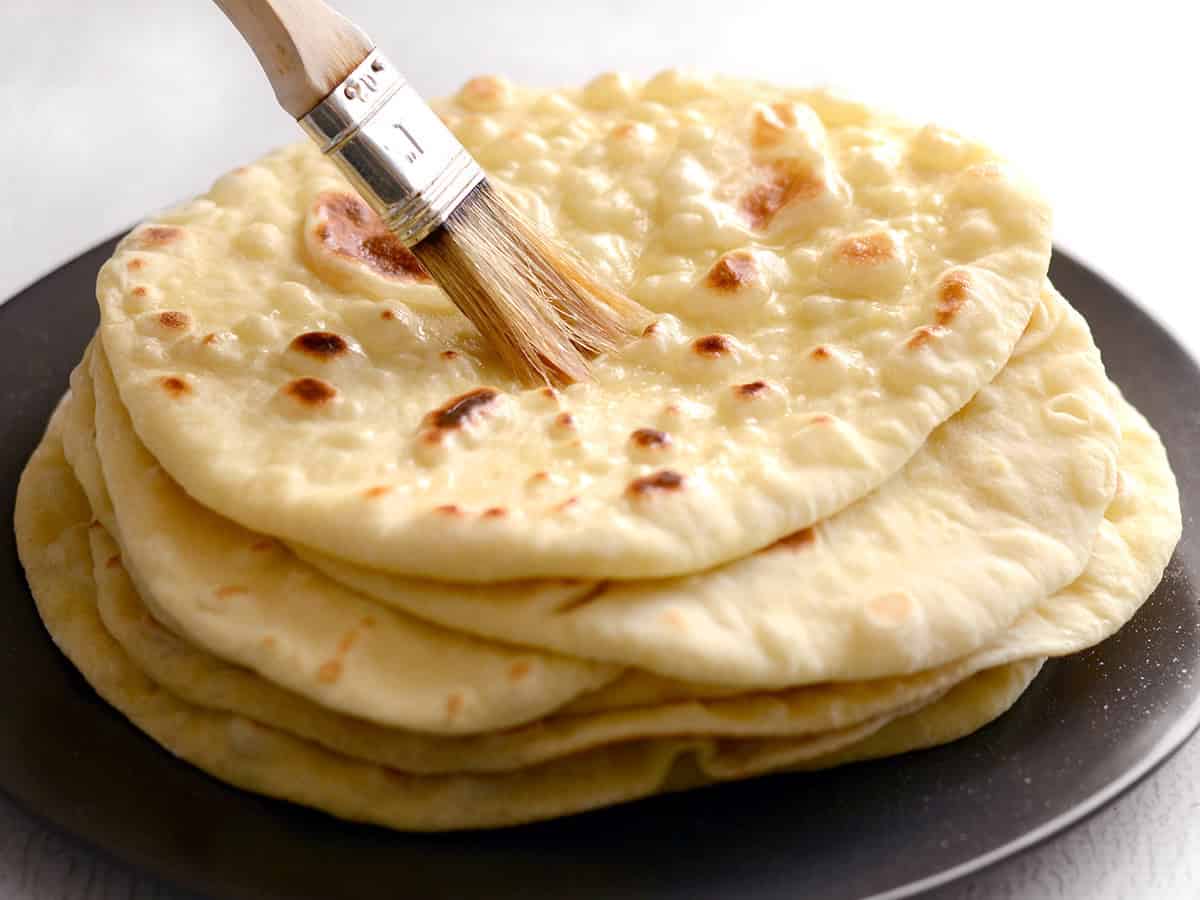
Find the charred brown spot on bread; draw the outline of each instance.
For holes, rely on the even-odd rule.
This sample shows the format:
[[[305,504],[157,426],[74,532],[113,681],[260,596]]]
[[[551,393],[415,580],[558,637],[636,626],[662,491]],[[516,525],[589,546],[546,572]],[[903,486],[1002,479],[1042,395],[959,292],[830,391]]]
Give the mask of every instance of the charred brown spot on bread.
[[[834,421],[830,415],[819,414],[810,418],[809,423],[815,425],[826,425],[830,424]]]
[[[712,266],[704,282],[713,290],[732,293],[749,284],[755,282],[758,278],[757,266],[753,255],[744,251],[735,251],[724,255]]]
[[[383,274],[393,277],[404,277],[418,281],[428,281],[432,278],[416,257],[399,239],[389,232],[368,236],[362,243],[362,259]]]
[[[832,353],[825,345],[819,345],[810,352],[810,358],[817,361],[821,361],[826,360],[832,357]]]
[[[446,711],[448,719],[454,719],[460,714],[465,703],[465,699],[461,693],[455,692],[448,695],[446,701]]]
[[[336,652],[339,657],[344,656],[354,645],[357,641],[360,633],[358,628],[353,628],[341,638],[337,647]]]
[[[344,670],[344,659],[359,639],[362,629],[374,626],[374,620],[370,617],[365,617],[358,625],[352,628],[341,637],[335,649],[333,657],[322,664],[317,671],[318,680],[327,683],[335,682],[340,678]]]
[[[390,321],[396,319],[396,313],[391,309],[385,309],[381,312],[380,316],[382,319]]]
[[[168,329],[181,329],[187,327],[190,323],[190,318],[187,313],[179,311],[164,311],[158,314],[157,319],[161,326]]]
[[[141,298],[147,296],[147,289],[142,286],[138,286],[133,288],[131,292],[132,296]]]
[[[539,392],[542,397],[549,400],[557,400],[559,394],[557,390],[552,387],[547,386],[539,389]]]
[[[333,254],[362,262],[386,277],[410,281],[430,281],[430,275],[406,246],[389,231],[381,219],[360,198],[341,192],[325,192],[318,196],[316,203],[316,217],[320,223],[314,232],[320,244]]]
[[[668,433],[653,428],[639,428],[631,433],[631,442],[639,448],[656,449],[669,447],[672,443],[672,439]]]
[[[132,271],[140,271],[145,265],[144,259],[139,257],[131,260],[126,264],[127,270]]]
[[[911,349],[918,349],[929,342],[934,338],[944,333],[944,329],[939,326],[920,326],[914,332],[907,341],[907,347]]]
[[[507,508],[497,506],[485,509],[482,514],[482,517],[486,519],[496,519],[505,517],[508,513]]]
[[[337,396],[337,389],[321,379],[312,377],[302,377],[289,382],[283,389],[284,393],[302,405],[317,408],[332,402]]]
[[[191,393],[192,389],[190,384],[185,380],[178,376],[164,376],[159,379],[159,383],[166,393],[175,398],[179,398]]]
[[[364,497],[369,500],[381,497],[389,493],[393,490],[393,486],[389,485],[377,485],[366,489],[363,493]]]
[[[752,129],[751,142],[754,147],[761,148],[775,145],[780,142],[787,130],[796,126],[797,118],[794,105],[786,102],[777,102],[765,108],[760,108],[755,111]]]
[[[159,247],[169,245],[182,237],[184,230],[175,226],[149,226],[137,232],[136,237],[138,244],[143,247]]]
[[[463,510],[455,504],[445,504],[434,507],[433,512],[439,515],[451,517],[458,517],[463,515]]]
[[[249,593],[249,588],[242,585],[227,585],[216,588],[214,595],[219,599],[224,600],[232,597]]]
[[[343,663],[337,659],[331,659],[323,663],[317,670],[316,677],[318,681],[328,684],[334,683],[340,679],[343,671]]]
[[[786,535],[773,543],[770,548],[780,548],[799,549],[807,546],[811,544],[815,541],[815,531],[811,526]]]
[[[495,389],[487,387],[479,387],[452,398],[426,415],[424,421],[426,427],[439,430],[452,430],[461,428],[486,410],[497,398],[500,392]]]
[[[121,563],[121,553],[115,553],[107,559],[105,564],[106,568],[112,569],[118,567]]]
[[[661,327],[659,321],[655,320],[645,326],[642,332],[642,337],[651,337],[661,332]]]
[[[945,326],[949,324],[968,300],[970,289],[970,279],[966,272],[956,271],[947,275],[942,281],[938,291],[938,303],[935,316],[938,325]]]
[[[637,124],[633,122],[623,122],[614,127],[609,134],[615,139],[622,140],[633,137],[637,130]]]
[[[218,335],[214,332],[210,332],[203,337],[202,342],[205,345],[211,346],[217,343],[219,339]]]
[[[740,205],[741,210],[754,228],[762,229],[768,226],[780,210],[794,201],[814,198],[823,192],[824,184],[814,173],[811,167],[800,160],[787,159],[774,161],[763,173],[763,180],[743,196]]]
[[[732,344],[727,337],[717,334],[713,334],[696,338],[692,344],[693,350],[698,354],[705,357],[716,358],[724,355],[732,350]]]
[[[331,219],[342,220],[358,228],[362,228],[371,222],[375,214],[359,197],[346,193],[336,193],[332,192],[321,195],[318,199],[318,206],[329,215]]]
[[[457,358],[459,355],[455,350],[445,350],[440,353],[440,359],[447,361],[451,361]]]
[[[673,470],[663,469],[649,475],[638,478],[631,481],[626,492],[635,497],[661,492],[671,492],[681,490],[685,480],[683,475]]]
[[[573,429],[575,425],[574,415],[569,412],[561,412],[555,416],[554,423],[556,427],[563,429]]]
[[[847,238],[838,243],[834,250],[835,257],[850,264],[875,265],[895,258],[895,248],[892,240],[885,232],[877,232],[867,235]]]
[[[336,333],[325,331],[315,331],[301,334],[292,340],[290,348],[324,362],[335,358],[349,352],[349,345],[347,341]]]
[[[520,681],[527,677],[532,670],[533,666],[532,663],[526,660],[517,660],[509,667],[508,674],[509,679],[515,682]]]
[[[766,381],[759,380],[746,383],[735,386],[734,391],[737,396],[743,398],[752,398],[761,395],[769,390],[769,386]]]

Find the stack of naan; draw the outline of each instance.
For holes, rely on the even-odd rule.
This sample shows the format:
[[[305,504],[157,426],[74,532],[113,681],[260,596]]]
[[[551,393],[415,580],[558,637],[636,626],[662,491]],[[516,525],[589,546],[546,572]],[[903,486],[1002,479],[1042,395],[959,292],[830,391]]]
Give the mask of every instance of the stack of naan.
[[[40,612],[55,641],[105,699],[172,753],[233,784],[356,819],[417,831],[510,825],[767,771],[821,768],[951,741],[982,726],[1013,704],[1046,659],[1094,645],[1125,623],[1156,585],[1181,531],[1176,485],[1158,436],[1108,379],[1086,323],[1046,281],[1051,233],[1047,207],[988,150],[937,126],[913,127],[836,95],[670,72],[643,83],[609,74],[575,90],[533,91],[493,78],[474,79],[438,111],[513,201],[654,314],[638,341],[596,363],[594,381],[562,388],[522,386],[335,171],[308,145],[291,146],[219,179],[208,194],[132,231],[100,273],[97,292],[103,321],[22,480],[16,520],[21,553]]]

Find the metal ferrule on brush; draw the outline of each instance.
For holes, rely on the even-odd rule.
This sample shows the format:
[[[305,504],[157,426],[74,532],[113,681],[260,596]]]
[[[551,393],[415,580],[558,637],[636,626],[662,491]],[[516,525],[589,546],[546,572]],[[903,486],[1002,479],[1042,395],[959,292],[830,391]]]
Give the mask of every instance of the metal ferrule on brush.
[[[301,127],[336,164],[400,240],[411,247],[442,225],[475,186],[485,178],[480,167],[398,71],[378,50],[372,51],[343,82],[300,121]]]

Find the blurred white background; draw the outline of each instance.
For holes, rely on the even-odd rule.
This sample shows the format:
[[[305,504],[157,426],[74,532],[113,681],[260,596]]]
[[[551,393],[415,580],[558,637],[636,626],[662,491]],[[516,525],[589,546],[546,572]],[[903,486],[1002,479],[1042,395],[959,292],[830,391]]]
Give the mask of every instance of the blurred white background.
[[[341,0],[339,7],[368,31],[427,96],[449,92],[471,75],[492,72],[539,84],[576,83],[610,68],[646,75],[666,66],[682,65],[801,84],[825,81],[918,119],[934,119],[989,141],[1017,162],[1055,203],[1057,241],[1132,292],[1200,354],[1200,282],[1194,275],[1200,254],[1200,177],[1196,27],[1178,3],[972,2],[798,2],[794,0],[506,0],[502,2]],[[0,5],[0,120],[6,128],[0,158],[0,299],[151,211],[206,188],[217,174],[298,136],[239,37],[207,0],[7,1]],[[1200,749],[1194,744],[1148,783],[1083,828],[952,893],[954,897],[1195,898],[1200,877]],[[0,897],[106,896],[115,883],[122,894],[159,893],[152,883],[93,859],[88,851],[46,835],[0,799]]]

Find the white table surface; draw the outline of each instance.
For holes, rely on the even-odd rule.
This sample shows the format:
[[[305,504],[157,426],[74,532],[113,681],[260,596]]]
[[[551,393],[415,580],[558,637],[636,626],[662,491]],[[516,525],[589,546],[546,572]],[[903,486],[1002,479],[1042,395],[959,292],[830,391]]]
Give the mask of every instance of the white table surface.
[[[1004,3],[789,2],[721,0],[509,0],[505,2],[344,0],[339,7],[364,26],[428,96],[450,91],[472,74],[496,72],[537,84],[575,83],[610,68],[646,75],[669,65],[684,65],[803,84],[826,81],[918,119],[935,119],[991,141],[1029,174],[1056,205],[1056,240],[1127,289],[1200,355],[1200,228],[1197,30],[1174,3],[1113,4],[1010,0]],[[205,0],[5,0],[0,12],[0,299],[152,210],[201,190],[219,173],[297,136],[235,32]],[[1200,897],[1200,743],[1196,740],[1136,789],[1075,830],[938,895],[957,900],[1187,898]],[[186,895],[51,831],[0,795],[0,898],[174,898]]]

